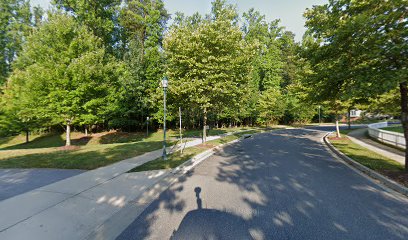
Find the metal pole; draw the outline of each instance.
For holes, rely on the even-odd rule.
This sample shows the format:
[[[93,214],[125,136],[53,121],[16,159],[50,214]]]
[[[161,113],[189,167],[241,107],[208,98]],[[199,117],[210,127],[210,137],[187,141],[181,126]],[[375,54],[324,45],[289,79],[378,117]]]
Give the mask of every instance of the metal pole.
[[[167,88],[166,87],[162,88],[164,89],[164,120],[163,124],[164,130],[163,128],[164,132],[163,147],[163,154],[162,156],[163,160],[167,160],[166,151],[166,92]]]
[[[149,117],[147,117],[146,120],[147,129],[146,134],[146,139],[148,137],[149,133],[149,128],[148,130],[149,122]]]
[[[181,145],[182,143],[182,118],[181,111],[181,107],[179,107],[179,125],[180,139]]]
[[[321,125],[321,107],[319,104],[319,125]]]

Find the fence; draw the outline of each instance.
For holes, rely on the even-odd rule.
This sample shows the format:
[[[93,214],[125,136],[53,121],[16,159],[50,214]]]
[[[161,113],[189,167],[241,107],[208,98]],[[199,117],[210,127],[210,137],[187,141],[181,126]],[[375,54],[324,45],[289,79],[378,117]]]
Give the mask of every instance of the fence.
[[[383,128],[396,123],[381,122],[379,123],[369,124],[368,126],[368,130],[369,136],[387,144],[393,145],[398,147],[401,148],[406,148],[406,144],[404,136],[404,134],[395,132],[388,131],[378,128]]]

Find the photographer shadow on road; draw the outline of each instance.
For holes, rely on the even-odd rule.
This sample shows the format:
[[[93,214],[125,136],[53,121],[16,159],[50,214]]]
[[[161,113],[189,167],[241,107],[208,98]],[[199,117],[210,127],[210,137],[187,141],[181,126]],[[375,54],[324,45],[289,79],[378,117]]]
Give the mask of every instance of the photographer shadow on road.
[[[197,209],[189,212],[185,215],[177,230],[174,231],[170,240],[187,239],[229,239],[233,240],[242,239],[252,239],[251,234],[250,236],[248,225],[243,218],[227,212],[214,209],[202,209],[202,200],[200,197],[201,188],[197,186],[194,190],[196,194]]]

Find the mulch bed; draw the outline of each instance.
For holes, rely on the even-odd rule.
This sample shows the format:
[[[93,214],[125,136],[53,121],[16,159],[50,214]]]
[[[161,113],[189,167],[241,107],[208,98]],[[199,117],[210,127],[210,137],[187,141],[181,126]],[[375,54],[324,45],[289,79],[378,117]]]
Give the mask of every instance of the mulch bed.
[[[380,173],[386,176],[395,181],[400,183],[406,187],[408,187],[408,172],[398,172],[387,170],[381,170]]]
[[[58,147],[58,150],[63,151],[67,151],[76,150],[80,149],[80,146],[76,146],[72,145],[70,146],[66,146]]]

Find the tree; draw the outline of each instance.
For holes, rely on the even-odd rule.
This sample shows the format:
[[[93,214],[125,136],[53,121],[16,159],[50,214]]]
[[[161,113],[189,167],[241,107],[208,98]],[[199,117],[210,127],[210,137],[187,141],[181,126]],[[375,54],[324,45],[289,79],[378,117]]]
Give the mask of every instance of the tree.
[[[316,82],[323,87],[334,89],[338,98],[341,96],[345,99],[356,97],[366,98],[387,92],[399,86],[401,98],[401,120],[404,130],[405,139],[408,143],[408,105],[407,68],[408,46],[406,42],[408,38],[407,4],[405,0],[384,1],[380,0],[364,0],[360,1],[344,0],[330,0],[328,4],[314,7],[305,13],[307,20],[306,24],[310,32],[316,41],[309,53],[314,52],[310,55],[313,62],[314,69],[321,80]],[[407,147],[405,168],[408,172],[408,149]]]
[[[35,27],[39,27],[42,21],[43,21],[44,11],[40,6],[34,6],[33,11],[33,26]]]
[[[163,33],[169,17],[162,1],[149,1],[131,0],[126,1],[120,12],[119,21],[124,30],[124,61],[128,68],[128,77],[122,83],[123,87],[120,92],[118,97],[122,99],[118,102],[121,106],[115,114],[115,118],[111,121],[113,126],[131,128],[131,126],[142,127],[146,116],[150,116],[157,111],[157,102],[155,100],[156,89],[163,74],[164,70],[164,58],[162,48]]]
[[[118,41],[120,36],[117,20],[117,10],[122,0],[100,0],[96,1],[82,0],[53,0],[52,3],[57,9],[63,10],[73,16],[78,23],[85,25],[92,31],[94,35],[100,38],[108,51],[113,54],[118,53],[118,52],[113,50],[119,45]]]
[[[395,88],[387,92],[376,97],[370,98],[369,104],[368,107],[369,111],[373,113],[377,113],[388,114],[394,116],[400,116],[401,112],[401,101],[400,97],[399,88]]]
[[[0,3],[0,73],[0,86],[2,86],[12,69],[12,64],[21,49],[21,46],[25,37],[29,34],[31,27],[31,17],[29,1],[25,0],[2,0]]]
[[[253,57],[251,62],[252,68],[249,75],[250,81],[250,86],[253,86],[249,94],[253,96],[248,98],[253,101],[252,109],[256,109],[256,111],[251,111],[255,116],[258,122],[264,123],[277,122],[283,115],[282,110],[286,104],[281,93],[282,71],[284,66],[282,61],[278,38],[280,37],[282,29],[278,25],[280,20],[276,20],[269,23],[265,22],[265,16],[251,8],[249,11],[243,14],[244,23],[242,29],[245,35],[245,39],[249,42],[257,46],[257,52]],[[283,105],[276,104],[278,102]]]
[[[276,20],[270,23],[266,23],[265,16],[251,8],[248,12],[243,14],[244,20],[244,24],[242,28],[245,34],[245,39],[250,42],[258,46],[258,51],[256,55],[255,54],[252,63],[253,69],[251,73],[251,78],[257,83],[259,91],[263,91],[271,87],[279,88],[282,80],[282,73],[283,63],[281,59],[281,53],[279,46],[278,38],[282,29],[278,27],[279,20]]]
[[[259,122],[264,123],[267,127],[269,123],[273,123],[280,119],[284,114],[286,106],[286,102],[281,93],[278,89],[274,88],[270,88],[261,93],[258,103],[258,108],[260,113],[259,116]]]
[[[215,109],[221,109],[222,106],[236,106],[245,91],[248,81],[249,64],[252,54],[252,50],[243,39],[242,33],[239,28],[234,22],[237,15],[235,9],[230,5],[226,5],[225,1],[215,1],[213,4],[212,14],[198,23],[193,24],[189,21],[183,22],[171,28],[164,42],[164,48],[166,52],[167,62],[167,73],[169,80],[169,92],[177,102],[187,104],[191,107],[201,109],[203,116],[203,140],[206,141],[206,134],[205,127],[207,123],[207,116],[209,112]]]
[[[38,127],[44,122],[43,116],[37,115],[34,109],[37,103],[36,99],[30,89],[25,87],[25,79],[29,78],[26,72],[17,69],[13,73],[10,78],[9,78],[3,94],[0,99],[2,108],[2,112],[0,115],[0,128],[6,130],[1,134],[8,135],[24,132],[26,136],[26,143],[29,142],[29,132]]]
[[[45,22],[28,38],[19,58],[16,62],[17,71],[14,72],[11,79],[21,77],[21,92],[30,91],[32,99],[26,101],[37,103],[31,107],[35,112],[35,116],[49,119],[49,124],[62,124],[66,126],[66,145],[70,145],[70,131],[73,124],[82,122],[95,123],[102,121],[107,114],[109,104],[112,100],[116,85],[117,79],[122,67],[106,54],[101,40],[95,36],[84,26],[78,25],[71,16],[56,13],[49,16],[49,20]]]

